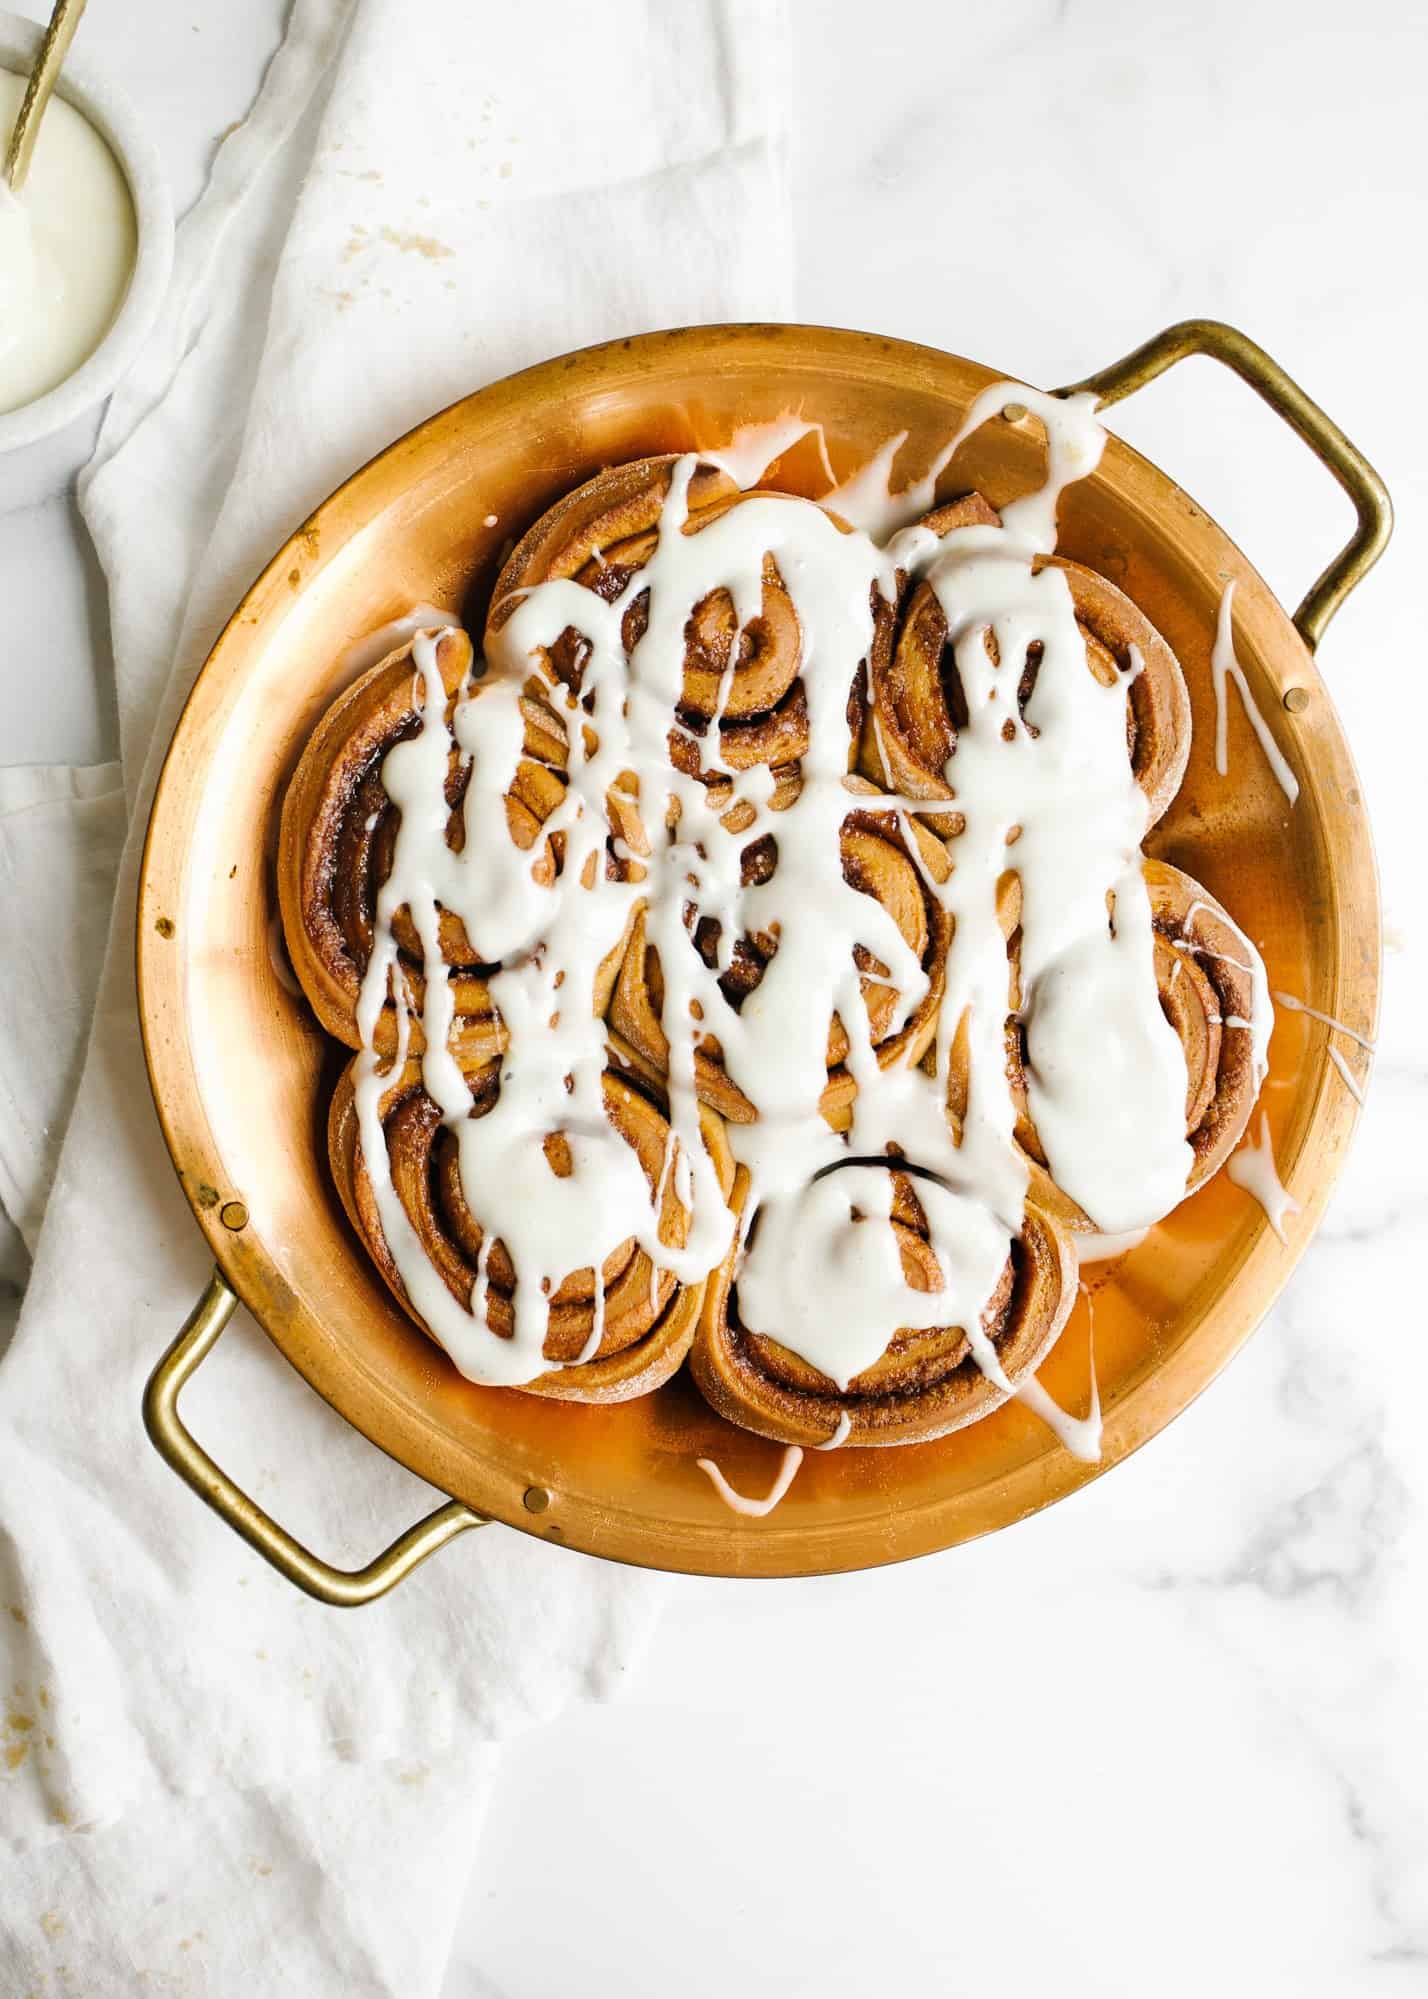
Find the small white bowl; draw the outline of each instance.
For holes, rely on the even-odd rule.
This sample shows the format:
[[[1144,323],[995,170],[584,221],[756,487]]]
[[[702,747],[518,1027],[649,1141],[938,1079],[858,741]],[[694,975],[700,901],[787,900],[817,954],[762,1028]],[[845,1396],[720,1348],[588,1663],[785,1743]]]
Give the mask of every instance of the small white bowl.
[[[128,185],[136,220],[136,257],[127,292],[110,328],[80,367],[44,395],[0,417],[0,505],[11,504],[60,460],[59,433],[73,430],[97,408],[129,366],[155,320],[170,278],[174,241],[173,204],[157,150],[128,99],[78,55],[65,60],[57,91],[105,138]],[[0,68],[28,73],[42,38],[42,28],[33,21],[0,9]],[[72,457],[77,438],[66,439]]]

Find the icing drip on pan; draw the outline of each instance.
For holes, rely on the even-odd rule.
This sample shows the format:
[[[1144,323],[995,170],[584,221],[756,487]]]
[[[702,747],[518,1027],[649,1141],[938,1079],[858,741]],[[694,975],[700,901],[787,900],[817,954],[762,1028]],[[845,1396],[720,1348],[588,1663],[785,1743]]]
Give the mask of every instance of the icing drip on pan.
[[[1299,1211],[1299,1205],[1287,1192],[1280,1181],[1275,1162],[1267,1114],[1260,1112],[1258,1140],[1246,1140],[1228,1161],[1225,1169],[1231,1181],[1252,1195],[1262,1208],[1274,1232],[1282,1243],[1287,1242],[1284,1226],[1286,1219]]]
[[[1376,1050],[1375,1042],[1331,1016],[1288,994],[1275,993],[1275,1001],[1289,1010],[1302,1014],[1327,1026],[1332,1034],[1341,1034],[1372,1057]],[[1355,1077],[1344,1055],[1331,1041],[1327,1051],[1329,1058],[1357,1105],[1364,1106],[1364,1085]]]
[[[1329,1027],[1332,1031],[1340,1033],[1370,1053],[1375,1052],[1376,1042],[1346,1025],[1333,1016],[1314,1008],[1296,997],[1282,992],[1275,992],[1274,1001],[1289,1010],[1305,1015]]]
[[[1216,709],[1215,768],[1221,777],[1228,775],[1228,684],[1231,679],[1240,695],[1246,717],[1272,771],[1290,806],[1296,803],[1300,788],[1298,780],[1275,741],[1253,697],[1233,644],[1233,598],[1235,585],[1232,579],[1222,593],[1211,663]]]
[[[801,1447],[793,1445],[784,1450],[778,1474],[768,1494],[762,1499],[748,1497],[737,1492],[714,1461],[706,1458],[696,1460],[697,1465],[709,1478],[719,1496],[731,1510],[747,1517],[765,1517],[772,1512],[787,1492],[802,1462],[804,1453]]]
[[[765,1498],[755,1499],[740,1494],[732,1488],[722,1471],[713,1460],[702,1458],[696,1460],[698,1467],[706,1473],[722,1500],[734,1511],[749,1517],[765,1517],[771,1513],[788,1491],[803,1460],[804,1452],[798,1445],[785,1448],[775,1483]],[[810,1448],[825,1452],[835,1451],[843,1445],[851,1428],[851,1419],[846,1411],[840,1415],[837,1427],[826,1441]]]

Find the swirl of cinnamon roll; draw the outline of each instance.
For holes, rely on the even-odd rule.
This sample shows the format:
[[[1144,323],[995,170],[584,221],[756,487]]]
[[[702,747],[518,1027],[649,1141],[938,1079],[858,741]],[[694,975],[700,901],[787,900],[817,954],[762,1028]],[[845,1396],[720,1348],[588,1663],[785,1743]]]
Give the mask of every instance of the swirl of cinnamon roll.
[[[850,806],[840,834],[843,880],[881,904],[926,978],[925,992],[908,1010],[887,966],[861,945],[854,948],[870,1041],[882,1069],[919,1062],[934,1035],[943,988],[951,922],[929,884],[945,882],[951,869],[946,849],[924,826],[906,815],[878,809],[878,797],[863,780],[849,778],[849,791],[866,802]],[[636,1071],[657,1082],[667,1074],[668,1044],[663,1026],[664,984],[658,951],[650,942],[643,910],[636,915],[606,1016],[620,1055]],[[695,1082],[701,1099],[733,1123],[753,1123],[759,1112],[728,1072],[717,1035],[704,1033],[695,1047]],[[738,937],[718,987],[736,1013],[756,990],[778,948],[778,935],[763,933]],[[823,1116],[836,1129],[846,1129],[854,1086],[846,1066],[849,1048],[847,1027],[835,1011],[828,1022],[826,1056],[829,1081],[822,1103]],[[777,832],[751,843],[741,855],[741,878],[746,887],[771,879],[777,868]],[[718,923],[704,918],[694,924],[690,945],[709,968],[717,968],[720,935]],[[774,797],[774,808],[796,796],[796,783]]]
[[[760,609],[741,626],[730,591],[720,586],[687,608],[682,685],[669,738],[671,762],[687,775],[790,764],[808,749],[808,706],[800,678],[804,642],[798,616],[773,554],[764,554]],[[619,600],[656,549],[678,459],[668,456],[640,460],[602,472],[547,510],[513,551],[495,587],[487,629],[487,651],[524,593],[552,580],[572,580],[607,604]],[[789,496],[770,491],[742,491],[722,469],[700,464],[689,479],[682,533],[696,535],[735,509],[753,503],[790,504]],[[574,622],[543,653],[540,665],[551,682],[579,692],[588,640]],[[620,630],[626,654],[633,653],[649,624],[649,591],[641,590],[628,599]],[[848,689],[850,735],[856,737],[861,720],[861,675]],[[875,624],[887,625],[891,616],[879,592],[870,592]]]
[[[647,1393],[674,1374],[690,1348],[705,1286],[681,1282],[632,1237],[615,1246],[600,1267],[575,1270],[550,1291],[543,1357],[550,1370],[521,1385],[527,1393],[586,1402],[618,1402]],[[423,1086],[420,1063],[411,1060],[385,1083],[378,1106],[391,1186],[429,1264],[457,1306],[470,1317],[470,1339],[511,1340],[517,1276],[505,1244],[498,1239],[485,1248],[481,1219],[469,1206],[463,1186],[458,1138]],[[608,1123],[635,1155],[658,1214],[659,1241],[674,1253],[686,1246],[691,1218],[680,1197],[679,1154],[662,1110],[618,1074],[607,1072],[602,1090]],[[393,1294],[424,1331],[432,1332],[410,1298],[384,1228],[372,1174],[363,1153],[353,1062],[342,1073],[329,1116],[329,1155],[336,1186],[352,1224]],[[466,1073],[475,1121],[490,1113],[499,1093],[499,1062]],[[734,1175],[721,1124],[706,1114],[700,1126],[722,1187],[727,1191]],[[569,1141],[555,1130],[544,1141],[545,1160],[557,1181],[571,1173]]]
[[[1151,907],[1155,977],[1161,1011],[1179,1039],[1186,1069],[1185,1132],[1191,1156],[1184,1194],[1193,1193],[1217,1172],[1244,1134],[1262,1079],[1262,1049],[1269,1030],[1268,998],[1257,953],[1217,902],[1190,876],[1166,863],[1148,859],[1141,865]],[[1035,1030],[1021,1017],[1019,899],[1012,877],[999,908],[999,916],[1010,940],[1012,1014],[1008,1022],[1007,1073],[1016,1112],[1016,1140],[1039,1167],[1050,1167],[1028,1102],[1028,1068],[1035,1055]],[[1062,1193],[1056,1207],[1077,1228],[1096,1225]]]
[[[351,1048],[362,1045],[356,1016],[361,985],[373,948],[378,896],[391,870],[400,813],[382,780],[388,752],[417,734],[422,725],[423,694],[409,642],[358,679],[329,709],[310,739],[287,790],[278,837],[278,888],[287,947],[297,979],[324,1028]],[[505,827],[514,851],[530,854],[531,879],[553,891],[561,874],[564,835],[540,836],[566,793],[567,726],[552,707],[528,691],[520,700],[524,748],[505,802]],[[455,1010],[450,1046],[468,1064],[483,1061],[505,1046],[505,1032],[492,1007],[486,975],[501,953],[487,955],[456,912],[442,908],[438,921],[439,946]],[[436,660],[446,698],[445,725],[450,739],[445,785],[446,845],[459,856],[467,847],[466,805],[473,767],[453,733],[458,702],[481,698],[481,682],[469,683],[473,649],[465,632],[449,629],[436,640]],[[390,916],[400,974],[413,1003],[412,1048],[421,1051],[425,953],[409,910],[403,907]],[[632,802],[612,794],[609,811],[632,854],[647,849]],[[372,1040],[379,1054],[392,1055],[398,1041],[394,1002],[389,995]],[[618,950],[603,965],[594,996],[595,1012],[604,1012],[618,965]],[[622,879],[637,879],[638,861],[607,857],[607,872]],[[476,868],[504,857],[471,853]]]
[[[817,1446],[835,1437],[851,1447],[900,1445],[934,1439],[988,1415],[1037,1367],[1055,1343],[1075,1302],[1077,1270],[1067,1234],[1039,1208],[1028,1205],[1018,1235],[1007,1235],[999,1276],[980,1314],[980,1359],[964,1325],[883,1327],[880,1356],[841,1383],[800,1356],[788,1342],[798,1330],[760,1324],[750,1273],[767,1213],[756,1215],[745,1261],[735,1248],[709,1283],[690,1360],[691,1373],[704,1396],[727,1421],[783,1443]],[[857,1187],[850,1199],[837,1192],[847,1179],[872,1173],[892,1183],[883,1203],[907,1293],[935,1297],[944,1285],[925,1210],[932,1184],[912,1171],[870,1163],[825,1175],[818,1185],[833,1203],[826,1241],[818,1208],[802,1208],[796,1218],[801,1241],[813,1240],[816,1261],[838,1258],[849,1237],[878,1224],[859,1215]],[[731,1202],[741,1214],[749,1189],[741,1168]],[[895,1310],[887,1283],[881,1291],[884,1310]]]
[[[949,636],[947,617],[932,582],[923,577],[902,591],[895,617],[878,625],[869,666],[869,718],[860,754],[860,768],[890,789],[929,802],[947,801],[949,809],[928,819],[945,836],[961,830],[949,766],[967,716],[966,700]],[[1033,573],[1052,567],[1065,576],[1091,671],[1104,686],[1127,680],[1127,750],[1134,776],[1147,801],[1147,825],[1153,825],[1165,811],[1183,779],[1191,738],[1190,704],[1180,666],[1169,646],[1131,600],[1104,578],[1081,565],[1054,555],[1034,559]],[[1000,517],[978,493],[972,493],[929,514],[921,525],[941,539],[960,529],[999,527]],[[1034,641],[1019,662],[1016,700],[1023,719],[1034,694],[1040,655]]]

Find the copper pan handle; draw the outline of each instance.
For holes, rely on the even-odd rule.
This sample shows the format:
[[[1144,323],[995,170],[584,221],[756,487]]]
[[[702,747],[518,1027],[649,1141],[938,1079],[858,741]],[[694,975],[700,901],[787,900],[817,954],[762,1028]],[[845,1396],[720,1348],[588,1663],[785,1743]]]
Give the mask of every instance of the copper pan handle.
[[[447,1502],[406,1531],[365,1566],[353,1572],[337,1568],[313,1554],[268,1515],[218,1467],[184,1425],[177,1408],[181,1390],[222,1334],[239,1300],[217,1268],[205,1292],[147,1382],[143,1402],[144,1422],[152,1443],[164,1460],[218,1516],[284,1577],[313,1598],[333,1606],[352,1607],[373,1601],[405,1578],[429,1556],[465,1530],[486,1524],[486,1519],[458,1501]]]
[[[1292,619],[1307,648],[1313,653],[1337,609],[1383,554],[1392,533],[1393,513],[1389,495],[1378,473],[1329,417],[1269,355],[1245,334],[1220,321],[1197,319],[1175,324],[1097,374],[1055,392],[1061,396],[1088,390],[1098,397],[1098,409],[1125,399],[1187,356],[1205,355],[1227,366],[1251,387],[1308,444],[1353,502],[1359,521],[1354,535],[1312,586]]]

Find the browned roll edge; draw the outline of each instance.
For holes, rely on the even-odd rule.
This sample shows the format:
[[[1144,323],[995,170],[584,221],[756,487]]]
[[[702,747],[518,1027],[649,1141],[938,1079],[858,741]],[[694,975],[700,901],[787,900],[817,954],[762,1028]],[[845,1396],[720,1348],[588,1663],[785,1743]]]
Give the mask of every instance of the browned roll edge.
[[[649,1332],[619,1353],[561,1367],[520,1386],[519,1392],[585,1403],[618,1403],[648,1394],[668,1380],[682,1364],[693,1340],[706,1284],[676,1285],[670,1300]],[[358,1197],[360,1143],[354,1093],[354,1061],[343,1070],[334,1093],[328,1120],[328,1151],[333,1180],[352,1227],[396,1301],[432,1343],[441,1346],[409,1301],[390,1251],[380,1231],[369,1227]],[[733,1182],[733,1167],[719,1120],[706,1113],[704,1131],[726,1196]]]
[[[933,1040],[945,984],[946,958],[952,931],[951,919],[923,884],[921,869],[945,877],[948,865],[945,846],[915,819],[908,824],[920,858],[910,855],[906,838],[892,815],[878,812],[878,796],[864,780],[850,778],[850,806],[843,828],[845,869],[862,862],[868,879],[875,877],[882,843],[906,869],[920,902],[928,936],[921,955],[930,989],[900,1029],[879,1036],[874,1045],[882,1068],[904,1060],[914,1067]],[[644,907],[635,914],[608,1008],[608,1019],[628,1064],[649,1081],[662,1084],[667,1073],[668,1045],[653,999]],[[721,1054],[711,1047],[695,1047],[695,1085],[701,1100],[733,1123],[751,1123],[757,1116],[756,1108],[728,1075]],[[827,1055],[830,1082],[822,1100],[823,1113],[837,1130],[846,1127],[854,1085],[844,1066],[848,1045],[844,1025],[836,1017],[830,1022]],[[874,970],[863,970],[864,994],[890,991]],[[870,1022],[876,1033],[879,1003]]]
[[[755,1365],[742,1329],[730,1318],[735,1250],[720,1268],[708,1281],[690,1360],[691,1374],[704,1397],[720,1416],[736,1426],[785,1443],[814,1446],[828,1442],[845,1414],[850,1420],[848,1447],[889,1447],[934,1440],[985,1416],[1008,1398],[982,1374],[970,1354],[946,1377],[925,1389],[874,1396],[798,1391],[774,1380]],[[1015,1317],[1010,1333],[996,1337],[999,1360],[1013,1384],[1040,1365],[1062,1330],[1076,1298],[1076,1262],[1067,1236],[1039,1209],[1028,1206],[1021,1239],[1024,1263],[1015,1280],[1010,1311]],[[739,1168],[730,1205],[740,1214],[747,1191],[747,1175]]]
[[[280,825],[277,862],[278,894],[289,958],[305,995],[325,1030],[352,1049],[360,1045],[356,1010],[365,966],[355,959],[338,915],[338,897],[354,885],[340,876],[340,849],[373,766],[410,729],[416,710],[410,694],[413,675],[410,641],[370,669],[332,703],[312,734],[285,793]],[[550,709],[523,695],[528,745],[507,801],[514,835],[519,827],[537,865],[541,824],[560,795],[564,757],[563,724]],[[451,1045],[458,1058],[474,1066],[504,1047],[505,1033],[493,1007],[484,970],[475,961],[459,920],[443,911],[440,921],[454,1008]],[[471,663],[471,644],[464,631],[443,632],[437,640],[437,660],[449,697],[460,687]],[[604,1014],[626,944],[624,936],[600,968],[593,999],[595,1013]],[[378,1018],[374,1044],[383,1056],[395,1052],[396,1012],[389,996]],[[419,1002],[425,972],[403,946],[401,954],[408,985]],[[418,1054],[424,1045],[419,1011],[411,1020],[411,1051]],[[375,893],[364,919],[371,923]],[[455,937],[466,949],[447,948]],[[548,849],[542,865],[554,867]]]
[[[1163,861],[1146,859],[1143,870],[1152,903],[1152,919],[1158,935],[1212,948],[1180,953],[1188,967],[1196,966],[1212,992],[1223,1024],[1232,1016],[1249,1021],[1253,1013],[1253,981],[1240,967],[1245,961],[1245,943],[1216,898],[1191,876]],[[1251,1032],[1224,1024],[1210,1038],[1214,1082],[1205,1111],[1188,1133],[1195,1157],[1186,1192],[1192,1194],[1218,1171],[1246,1131],[1260,1087],[1254,1074]],[[1197,903],[1201,905],[1190,922],[1187,913]]]
[[[1141,866],[1151,904],[1157,979],[1163,1009],[1182,1042],[1187,1064],[1187,1137],[1193,1156],[1185,1191],[1187,1198],[1214,1176],[1244,1135],[1258,1094],[1249,1030],[1228,1025],[1230,1018],[1252,1019],[1253,995],[1250,977],[1242,970],[1244,943],[1215,898],[1188,874],[1164,862],[1146,858]],[[1047,1185],[1046,1203],[1059,1221],[1076,1231],[1096,1231],[1097,1225],[1049,1176],[1028,1108],[1019,1046],[1009,1033],[1008,1070],[1017,1105],[1017,1141]],[[1198,1022],[1192,1006],[1220,1016]],[[1210,949],[1176,950],[1176,940]],[[1188,912],[1198,903],[1194,921],[1187,925]]]
[[[954,795],[943,769],[956,737],[936,660],[924,657],[913,637],[922,624],[940,654],[944,626],[928,585],[916,583],[903,591],[893,623],[879,628],[869,670],[869,718],[860,750],[860,768],[877,781],[934,804]],[[1035,568],[1056,567],[1065,573],[1080,627],[1123,672],[1129,670],[1132,645],[1145,662],[1127,694],[1136,741],[1132,755],[1138,781],[1147,798],[1147,827],[1160,819],[1182,782],[1191,744],[1191,711],[1183,674],[1173,651],[1131,599],[1097,572],[1062,557],[1037,558]],[[978,493],[972,493],[927,515],[925,523],[941,536],[961,527],[997,525],[1000,517]],[[959,816],[951,809],[928,817],[929,824],[948,837],[960,830]]]
[[[397,710],[412,706],[403,694],[413,675],[410,640],[366,672],[329,706],[311,735],[283,796],[277,857],[277,886],[285,939],[294,974],[324,1029],[350,1048],[361,1046],[356,1017],[362,972],[352,958],[333,908],[332,879],[336,846],[353,793],[368,762],[400,737]],[[482,980],[469,978],[458,995],[458,1013],[467,1015],[471,1031],[463,1050],[473,1061],[496,1051],[499,1044]],[[449,693],[459,686],[473,655],[466,633],[454,629],[439,635],[436,659]],[[389,1055],[395,1046],[395,1015],[389,1000],[379,1025],[377,1046]],[[420,1045],[420,1022],[413,1025]]]
[[[718,763],[728,770],[792,763],[807,751],[808,717],[800,674],[802,645],[796,612],[771,557],[765,559],[763,611],[737,632],[729,593],[719,588],[689,608],[682,699],[670,751],[686,774],[698,774],[730,645],[740,650],[718,729]],[[594,595],[610,599],[644,565],[654,545],[676,458],[670,453],[607,469],[561,499],[536,521],[511,554],[495,586],[485,632],[488,652],[519,601],[518,594],[550,579],[576,579]],[[689,518],[684,532],[695,533],[747,499],[789,501],[793,496],[761,488],[745,493],[718,467],[697,465],[688,489]],[[539,662],[549,680],[578,681],[579,634],[571,626]],[[864,673],[860,671],[849,691],[850,755],[862,726]],[[638,601],[624,612],[627,645],[645,628]],[[869,595],[875,629],[886,626],[891,614],[876,589]],[[842,532],[848,525],[830,514]]]

